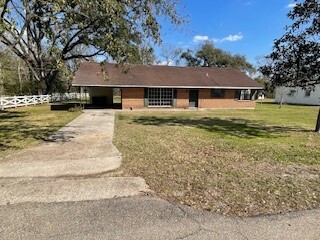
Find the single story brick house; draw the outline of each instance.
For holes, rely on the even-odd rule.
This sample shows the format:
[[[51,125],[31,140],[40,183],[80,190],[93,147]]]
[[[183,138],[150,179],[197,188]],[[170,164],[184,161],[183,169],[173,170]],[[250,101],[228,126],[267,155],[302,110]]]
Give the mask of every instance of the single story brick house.
[[[136,109],[157,107],[174,108],[187,108],[191,107],[220,109],[251,108],[255,108],[255,96],[258,90],[263,89],[263,86],[250,78],[239,70],[228,68],[178,67],[154,65],[126,65],[122,66],[107,63],[102,64],[91,62],[82,62],[77,71],[72,85],[84,88],[89,92],[91,103],[113,105],[113,89],[118,88],[121,92],[121,97],[122,109]]]

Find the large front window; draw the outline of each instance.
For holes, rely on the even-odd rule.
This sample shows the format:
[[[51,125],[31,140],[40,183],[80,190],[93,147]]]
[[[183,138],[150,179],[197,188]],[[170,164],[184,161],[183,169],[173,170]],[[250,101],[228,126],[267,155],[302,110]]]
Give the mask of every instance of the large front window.
[[[161,107],[172,106],[173,104],[173,89],[169,88],[149,88],[148,90],[148,94],[149,106],[157,106]]]

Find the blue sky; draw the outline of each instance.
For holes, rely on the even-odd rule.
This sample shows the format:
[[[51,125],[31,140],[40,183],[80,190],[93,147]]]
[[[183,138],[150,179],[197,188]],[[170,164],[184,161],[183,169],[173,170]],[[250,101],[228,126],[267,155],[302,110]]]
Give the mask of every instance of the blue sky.
[[[183,31],[169,29],[167,24],[163,25],[163,33],[162,37],[164,44],[168,44],[186,49],[196,49],[205,40],[214,40],[216,47],[230,52],[234,54],[238,53],[246,56],[251,63],[256,64],[256,57],[263,56],[271,52],[273,40],[280,37],[284,32],[284,26],[290,24],[290,21],[286,15],[294,5],[294,0],[285,0],[180,0],[182,5],[186,5],[182,13],[189,16],[189,24],[185,26]],[[161,61],[160,49],[156,47],[156,54]]]

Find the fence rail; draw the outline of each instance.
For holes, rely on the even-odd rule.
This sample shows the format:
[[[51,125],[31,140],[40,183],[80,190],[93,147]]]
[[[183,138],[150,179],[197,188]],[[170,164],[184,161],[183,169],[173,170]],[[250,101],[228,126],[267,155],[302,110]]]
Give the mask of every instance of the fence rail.
[[[79,99],[84,100],[89,98],[89,93],[55,93],[51,95],[50,96],[50,102],[56,102],[68,100]]]
[[[0,110],[3,110],[7,108],[15,108],[20,106],[24,106],[40,104],[52,102],[56,102],[75,99],[85,99],[89,97],[88,93],[56,93],[58,94],[47,95],[43,95],[21,96],[12,96],[0,97]]]
[[[4,110],[6,108],[15,108],[21,106],[35,105],[38,104],[49,103],[50,99],[50,95],[35,95],[31,96],[22,96],[4,97],[0,97],[0,110]]]

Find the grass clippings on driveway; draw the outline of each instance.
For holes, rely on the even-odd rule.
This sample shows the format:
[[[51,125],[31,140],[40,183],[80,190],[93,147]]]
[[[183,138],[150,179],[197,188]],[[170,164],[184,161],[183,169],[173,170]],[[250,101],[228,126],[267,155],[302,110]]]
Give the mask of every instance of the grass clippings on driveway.
[[[40,105],[16,108],[17,109],[7,109],[4,111],[0,111],[0,158],[16,150],[19,150],[25,148],[38,140],[46,140],[51,135],[81,114],[81,112],[55,111],[50,111],[50,105]]]
[[[256,110],[224,110],[202,111],[149,111],[119,112],[116,116],[116,125],[114,142],[124,157],[122,169],[127,176],[140,176],[144,178],[157,195],[172,201],[228,215],[248,216],[277,213],[320,207],[320,135],[312,132],[318,111],[318,107],[286,106],[280,109],[277,105],[265,104],[261,106],[257,104]]]

